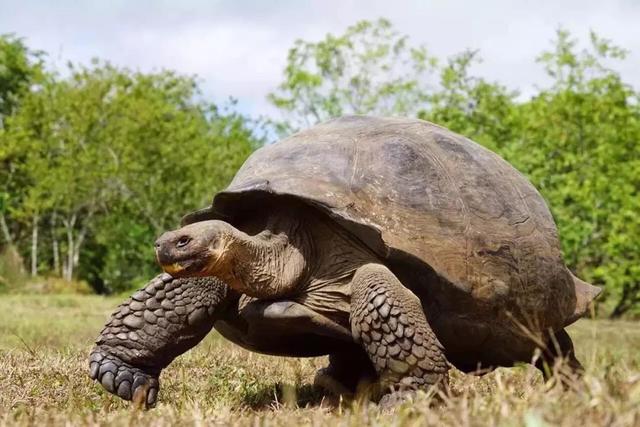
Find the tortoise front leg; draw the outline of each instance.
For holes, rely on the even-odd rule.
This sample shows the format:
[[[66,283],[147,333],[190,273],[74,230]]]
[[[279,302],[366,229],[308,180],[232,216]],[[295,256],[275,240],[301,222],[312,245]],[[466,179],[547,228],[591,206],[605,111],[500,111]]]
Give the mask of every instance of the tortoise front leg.
[[[384,406],[395,403],[409,393],[432,386],[448,384],[448,364],[443,353],[443,349],[428,323],[419,299],[397,279],[389,269],[380,264],[367,264],[357,270],[352,281],[352,296],[350,320],[354,339],[362,344],[369,356],[379,376],[379,381],[384,395],[380,403]]]
[[[214,277],[175,279],[166,273],[154,278],[144,287],[119,306],[98,337],[89,359],[91,378],[100,382],[106,390],[126,400],[133,400],[153,407],[157,397],[160,373],[174,358],[192,348],[210,331],[219,312],[223,309],[227,293],[227,286]]]

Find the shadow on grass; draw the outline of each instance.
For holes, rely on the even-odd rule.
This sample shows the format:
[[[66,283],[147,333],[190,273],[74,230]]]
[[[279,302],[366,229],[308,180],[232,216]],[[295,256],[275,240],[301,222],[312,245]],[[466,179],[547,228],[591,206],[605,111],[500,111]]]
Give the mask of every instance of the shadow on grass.
[[[320,406],[327,395],[322,389],[311,384],[294,385],[285,383],[276,383],[272,385],[263,385],[245,392],[242,399],[243,403],[255,410],[271,408],[279,406],[302,407],[309,407]]]

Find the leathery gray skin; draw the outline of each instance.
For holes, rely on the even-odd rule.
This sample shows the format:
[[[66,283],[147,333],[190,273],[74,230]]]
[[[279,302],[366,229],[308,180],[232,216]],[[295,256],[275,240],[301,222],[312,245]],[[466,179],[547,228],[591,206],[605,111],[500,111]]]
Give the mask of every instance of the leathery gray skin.
[[[228,286],[213,277],[204,277],[176,279],[165,273],[154,278],[142,289],[138,291],[116,309],[98,337],[90,356],[90,377],[101,383],[106,390],[126,400],[141,400],[147,408],[155,405],[160,385],[159,380],[160,372],[175,358],[193,347],[210,331],[219,312],[224,309]]]
[[[286,314],[301,320],[305,317],[316,319],[308,330],[314,336],[307,338],[308,344],[318,340],[319,331],[329,331],[332,325],[350,329],[350,343],[358,343],[366,354],[377,377],[379,389],[372,392],[383,407],[392,407],[417,391],[434,387],[446,387],[448,367],[443,348],[428,322],[421,302],[374,253],[330,221],[302,207],[291,207],[285,212],[273,210],[273,223],[266,223],[270,232],[250,235],[220,220],[203,221],[187,225],[177,230],[165,232],[156,242],[156,253],[159,264],[174,277],[220,277],[233,291],[265,301],[292,298],[300,315]],[[330,366],[318,374],[325,384],[336,382],[346,386],[339,389],[351,391],[354,381],[349,381],[337,366],[345,364],[345,356],[330,357]],[[282,332],[290,327],[284,323],[285,312],[275,315],[281,322],[274,327]],[[315,219],[310,227],[296,219],[305,215]],[[346,357],[352,363],[358,358],[356,353]],[[351,370],[355,372],[363,368],[351,363]],[[330,317],[321,316],[320,311],[328,309]],[[344,351],[352,346],[343,344]],[[303,311],[312,312],[306,317]],[[324,354],[330,353],[328,345]],[[261,318],[266,322],[268,315]]]

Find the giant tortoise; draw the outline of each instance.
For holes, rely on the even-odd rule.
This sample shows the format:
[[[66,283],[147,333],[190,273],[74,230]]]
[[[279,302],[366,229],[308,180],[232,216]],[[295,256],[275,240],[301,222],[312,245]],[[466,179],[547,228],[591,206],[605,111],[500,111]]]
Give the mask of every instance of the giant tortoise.
[[[113,394],[153,405],[157,398],[160,372],[176,357],[197,344],[213,328],[228,339],[249,350],[267,354],[300,357],[329,355],[329,366],[318,373],[315,382],[336,393],[352,394],[363,378],[373,378],[384,401],[395,402],[413,391],[446,384],[450,365],[469,373],[526,362],[549,366],[562,356],[575,371],[581,370],[565,327],[583,315],[600,290],[574,276],[563,262],[556,226],[543,198],[527,179],[500,157],[468,139],[439,126],[421,120],[351,116],[329,121],[257,150],[240,169],[227,189],[216,195],[211,206],[186,216],[180,229],[163,234],[156,242],[156,256],[165,272],[118,307],[100,335],[90,357],[90,375]]]

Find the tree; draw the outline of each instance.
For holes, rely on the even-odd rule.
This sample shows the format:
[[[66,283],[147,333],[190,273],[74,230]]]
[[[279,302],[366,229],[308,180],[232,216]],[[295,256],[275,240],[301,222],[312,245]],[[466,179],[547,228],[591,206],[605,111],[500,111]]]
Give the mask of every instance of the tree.
[[[284,121],[277,123],[280,133],[287,133],[328,119],[346,114],[415,115],[426,97],[428,79],[435,66],[435,59],[428,54],[424,46],[411,46],[407,37],[396,32],[389,21],[380,19],[374,22],[361,21],[348,28],[344,34],[337,36],[328,34],[324,40],[315,43],[298,40],[289,51],[283,81],[268,97],[269,101],[283,112]]]
[[[638,94],[620,79],[618,74],[604,65],[607,61],[624,58],[625,52],[592,32],[588,49],[578,50],[576,41],[565,31],[559,30],[553,50],[543,53],[539,59],[552,79],[551,86],[520,106],[521,131],[506,156],[530,177],[548,201],[559,227],[565,256],[571,268],[580,275],[605,286],[607,300],[612,304],[611,315],[617,317],[630,310],[640,302],[640,243],[635,237],[640,231],[640,200],[637,195],[640,185],[640,159],[638,142],[640,138],[640,114]]]
[[[25,44],[23,40],[14,36],[15,35],[0,35],[0,128],[3,128],[4,118],[12,113],[19,103],[21,96],[30,89],[32,85],[40,82],[44,75],[43,68],[43,53],[38,51],[32,51]]]
[[[473,64],[480,61],[477,51],[468,50],[448,58],[446,65],[439,67],[439,85],[429,94],[422,110],[417,114],[420,118],[437,123],[474,140],[495,151],[502,152],[514,138],[518,128],[518,118],[516,112],[516,102],[517,92],[509,90],[503,86],[472,75],[470,71]]]
[[[0,244],[12,244],[14,240],[13,234],[7,223],[7,213],[12,208],[11,199],[16,200],[22,186],[24,177],[17,174],[14,165],[20,162],[16,157],[17,152],[11,148],[4,135],[6,118],[14,112],[20,103],[21,97],[35,85],[41,83],[45,76],[43,69],[43,53],[30,50],[21,39],[11,35],[0,35],[0,231],[2,238]]]
[[[38,235],[45,238],[51,249],[43,261],[45,270],[62,273],[68,281],[79,271],[82,277],[90,279],[96,288],[109,291],[129,288],[137,278],[147,278],[153,271],[152,241],[163,231],[174,226],[184,213],[209,203],[214,191],[221,189],[257,143],[244,117],[199,100],[196,80],[167,71],[151,74],[135,73],[97,62],[91,67],[71,67],[67,79],[54,76],[39,88],[24,95],[19,109],[8,118],[5,140],[19,156],[20,161],[11,165],[25,177],[23,194],[10,215],[13,222],[31,223],[32,229],[32,258],[37,266]],[[38,228],[46,229],[46,233],[37,233]]]

